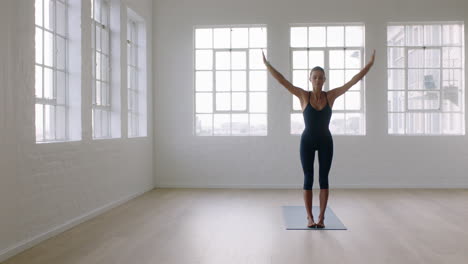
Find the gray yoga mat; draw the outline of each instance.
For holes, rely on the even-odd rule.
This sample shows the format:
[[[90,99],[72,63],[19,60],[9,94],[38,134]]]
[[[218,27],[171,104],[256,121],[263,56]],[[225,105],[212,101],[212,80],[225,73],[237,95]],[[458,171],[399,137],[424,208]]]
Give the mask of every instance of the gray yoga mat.
[[[287,230],[347,230],[347,229],[334,213],[330,207],[327,207],[325,214],[325,219],[324,223],[326,228],[311,228],[307,227],[307,214],[304,206],[282,206],[284,219]],[[313,206],[312,211],[315,221],[318,221],[318,216],[320,212],[319,206]]]

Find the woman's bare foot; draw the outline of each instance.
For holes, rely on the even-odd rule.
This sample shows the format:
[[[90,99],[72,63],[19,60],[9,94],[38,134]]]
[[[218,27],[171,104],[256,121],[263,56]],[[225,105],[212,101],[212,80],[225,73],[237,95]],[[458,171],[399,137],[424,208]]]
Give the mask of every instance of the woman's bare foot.
[[[325,228],[324,222],[324,218],[323,216],[319,216],[319,220],[317,224],[316,225],[317,228]]]
[[[311,228],[315,228],[317,225],[314,221],[313,217],[309,217],[308,215],[307,220],[308,218],[308,223],[307,227]]]

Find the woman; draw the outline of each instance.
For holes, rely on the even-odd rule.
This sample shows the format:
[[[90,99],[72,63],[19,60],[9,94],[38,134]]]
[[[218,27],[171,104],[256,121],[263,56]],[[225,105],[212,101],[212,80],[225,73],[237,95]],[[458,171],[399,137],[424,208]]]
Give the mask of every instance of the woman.
[[[312,84],[313,90],[311,93],[293,85],[267,61],[263,53],[263,61],[271,75],[291,93],[299,98],[303,113],[305,128],[301,136],[300,151],[301,162],[304,173],[303,197],[307,213],[308,225],[309,228],[325,228],[324,219],[329,193],[328,176],[331,166],[333,154],[333,142],[331,134],[329,130],[329,124],[332,113],[332,107],[337,97],[342,95],[365,76],[372,66],[375,58],[375,49],[370,60],[366,66],[348,82],[342,86],[331,90],[327,92],[321,91],[326,79],[325,73],[322,67],[316,67],[311,70],[309,78]],[[312,190],[314,169],[313,168],[316,149],[318,152],[319,165],[320,203],[320,213],[316,224],[312,212]]]

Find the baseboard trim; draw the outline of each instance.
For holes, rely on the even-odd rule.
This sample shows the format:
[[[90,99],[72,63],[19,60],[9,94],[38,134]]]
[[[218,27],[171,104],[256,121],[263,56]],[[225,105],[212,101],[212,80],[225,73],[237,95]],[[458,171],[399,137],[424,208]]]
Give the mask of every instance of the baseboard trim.
[[[10,247],[0,251],[0,263],[30,248],[38,244],[43,241],[59,234],[82,223],[91,219],[107,211],[125,203],[145,193],[154,189],[154,186],[132,195],[130,195],[121,199],[110,203],[99,208],[95,209],[90,212],[80,216],[52,229],[46,232],[33,237],[29,239],[24,240]]]
[[[302,185],[286,184],[273,185],[255,184],[157,184],[154,188],[201,188],[214,189],[218,188],[235,189],[303,189]],[[468,189],[468,184],[456,185],[451,184],[431,185],[390,185],[368,184],[340,184],[336,185],[330,185],[330,189]],[[313,189],[319,189],[318,186]]]

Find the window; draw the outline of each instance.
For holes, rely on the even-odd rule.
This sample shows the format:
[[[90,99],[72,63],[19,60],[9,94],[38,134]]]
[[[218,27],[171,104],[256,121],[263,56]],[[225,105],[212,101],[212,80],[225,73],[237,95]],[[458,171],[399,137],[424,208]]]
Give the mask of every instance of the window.
[[[147,106],[146,102],[147,98],[146,93],[146,53],[145,51],[146,43],[145,39],[146,35],[145,27],[142,19],[135,12],[130,9],[127,9],[128,20],[127,21],[127,80],[128,122],[128,137],[136,137],[147,136]]]
[[[465,134],[464,99],[464,27],[462,23],[430,23],[398,24],[392,23],[387,26],[388,82],[388,134],[403,134],[411,135],[416,134],[429,135],[456,134]]]
[[[110,77],[111,79],[110,60],[110,6],[108,2],[104,0],[91,0],[92,14],[92,45],[93,53],[92,88],[92,116],[93,138],[111,138],[111,117],[112,111],[111,102],[112,98]]]
[[[81,139],[81,135],[76,131],[81,129],[80,125],[72,126],[76,122],[70,121],[72,114],[79,110],[70,108],[69,95],[80,91],[79,87],[73,86],[76,90],[70,92],[68,83],[69,77],[69,60],[68,7],[68,1],[64,0],[35,0],[35,128],[36,142],[40,143],[49,142],[56,142]],[[75,52],[77,44],[73,42],[72,48]],[[80,101],[80,97],[76,99]]]
[[[266,54],[267,40],[266,27],[262,26],[240,27],[195,28],[195,134],[201,136],[240,136],[244,135],[259,136],[267,136],[267,72],[262,60],[262,48]]]
[[[341,86],[352,78],[363,67],[364,49],[364,26],[360,24],[353,24],[339,25],[332,25],[291,26],[290,31],[290,44],[292,76],[293,84],[305,90],[313,91],[309,78],[310,70],[316,66],[324,68],[327,78],[322,90],[327,91]],[[359,82],[343,95],[336,99],[333,106],[333,114],[330,123],[330,129],[333,134],[365,135],[364,85]],[[291,134],[301,134],[304,128],[301,105],[298,97],[292,96]]]

